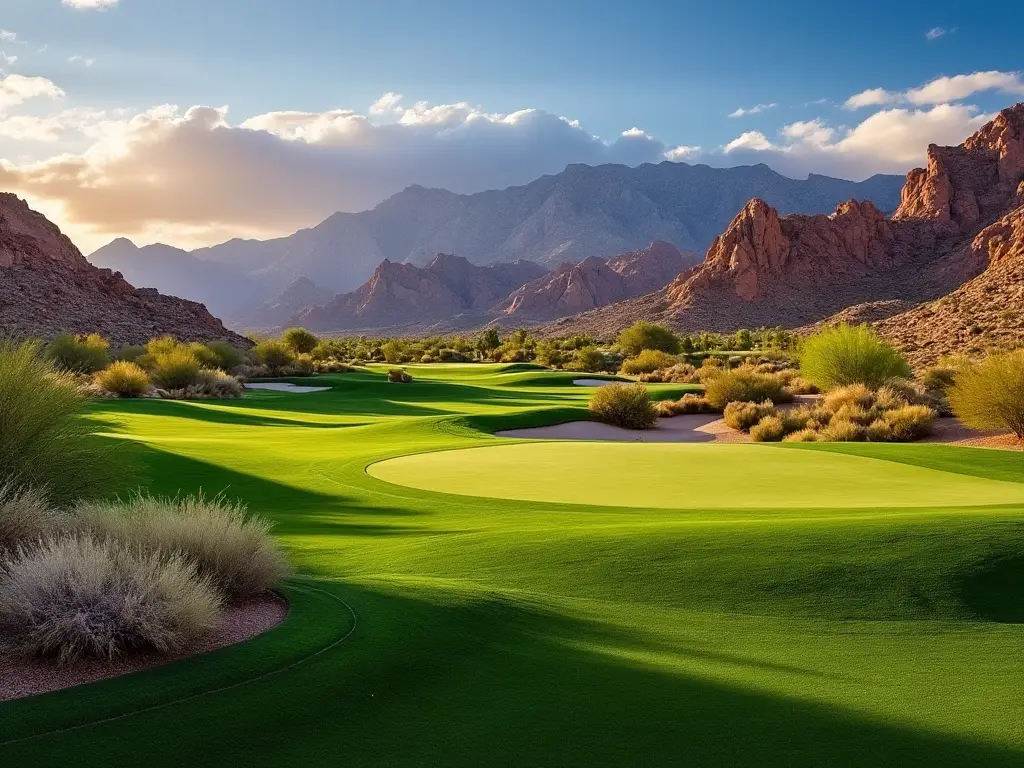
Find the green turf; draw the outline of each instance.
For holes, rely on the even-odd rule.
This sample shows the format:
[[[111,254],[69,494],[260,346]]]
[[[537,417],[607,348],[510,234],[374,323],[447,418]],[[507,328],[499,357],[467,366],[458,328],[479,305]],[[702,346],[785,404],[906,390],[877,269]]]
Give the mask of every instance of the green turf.
[[[583,418],[590,391],[571,385],[572,377],[518,367],[443,366],[412,369],[413,385],[386,384],[383,369],[318,378],[333,390],[308,396],[262,391],[237,402],[105,402],[95,406],[96,425],[141,454],[148,487],[159,492],[222,491],[273,518],[302,575],[286,588],[294,609],[284,626],[250,643],[126,678],[0,705],[0,765],[25,766],[331,766],[1024,765],[1024,501],[1024,455],[936,446],[606,446],[519,443],[490,437],[487,431]],[[407,487],[369,476],[395,457],[432,452],[451,480],[435,487],[450,491],[473,474],[471,455],[514,455],[509,477],[490,478],[475,497]],[[551,503],[520,498],[540,483],[597,503]],[[588,450],[614,457],[598,476],[581,458]],[[494,498],[500,487],[515,489],[519,500]],[[657,391],[676,398],[683,388],[663,385]]]
[[[767,445],[685,445],[562,442],[530,443],[425,453],[385,460],[368,467],[369,475],[394,484],[461,495],[581,504],[682,509],[793,508],[952,507],[1024,503],[1024,484],[987,479],[882,460],[831,453],[804,453],[769,450]],[[743,467],[742,482],[736,482],[736,471],[730,467]],[[617,470],[628,466],[628,482]]]

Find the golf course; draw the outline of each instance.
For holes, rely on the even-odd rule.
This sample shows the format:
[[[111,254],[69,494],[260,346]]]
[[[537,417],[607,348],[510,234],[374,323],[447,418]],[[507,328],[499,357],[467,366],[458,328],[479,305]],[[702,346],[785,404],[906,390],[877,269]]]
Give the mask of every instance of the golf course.
[[[1024,453],[923,443],[655,444],[513,439],[494,432],[586,419],[593,388],[573,386],[574,374],[522,364],[408,365],[412,383],[388,383],[386,365],[286,381],[329,389],[310,393],[252,390],[239,400],[96,400],[89,409],[97,430],[138,460],[141,486],[160,495],[221,494],[272,520],[296,572],[281,589],[291,608],[283,624],[249,641],[147,671],[0,704],[0,764],[102,766],[413,766],[1024,765]],[[694,385],[651,384],[652,398],[679,398]]]

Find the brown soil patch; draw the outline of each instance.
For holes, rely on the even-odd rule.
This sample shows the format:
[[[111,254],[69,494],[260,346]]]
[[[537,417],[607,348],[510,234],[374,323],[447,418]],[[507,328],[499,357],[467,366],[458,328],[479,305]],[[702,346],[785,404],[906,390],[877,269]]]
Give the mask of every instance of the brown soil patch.
[[[152,652],[136,654],[112,660],[90,659],[68,667],[61,667],[51,660],[31,659],[0,652],[0,702],[45,693],[157,667],[178,660],[239,643],[264,633],[280,624],[288,614],[289,604],[277,594],[269,593],[265,596],[229,606],[213,631],[192,651],[180,655],[168,656]]]

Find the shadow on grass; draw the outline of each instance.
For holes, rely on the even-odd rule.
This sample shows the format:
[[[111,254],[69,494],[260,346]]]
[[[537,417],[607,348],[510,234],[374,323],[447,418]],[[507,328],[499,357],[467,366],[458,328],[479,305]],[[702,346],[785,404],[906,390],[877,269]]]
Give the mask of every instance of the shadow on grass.
[[[965,578],[961,584],[961,592],[969,608],[980,617],[994,622],[1018,624],[1024,623],[1024,600],[1020,599],[1024,592],[1024,555],[1016,554],[991,559],[981,564],[974,573]]]
[[[36,740],[1,752],[10,764],[126,766],[148,765],[334,766],[340,764],[359,766],[670,766],[715,766],[1020,766],[1024,755],[1011,748],[885,721],[884,708],[865,714],[798,698],[806,670],[712,652],[712,661],[745,669],[759,688],[719,682],[696,673],[708,659],[708,649],[672,644],[672,658],[643,662],[627,658],[626,653],[650,650],[632,633],[487,596],[393,585],[319,584],[352,605],[360,621],[352,638],[304,665],[250,685],[160,710]],[[832,690],[817,693],[842,702],[842,680]],[[769,692],[769,687],[794,691],[790,696]],[[128,685],[121,683],[120,696],[133,695]],[[16,706],[5,713],[17,718]]]

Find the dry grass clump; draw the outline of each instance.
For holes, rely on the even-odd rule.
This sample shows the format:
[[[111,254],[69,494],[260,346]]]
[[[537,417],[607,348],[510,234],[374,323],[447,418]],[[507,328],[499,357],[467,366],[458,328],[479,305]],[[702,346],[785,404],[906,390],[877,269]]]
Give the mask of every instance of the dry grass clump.
[[[767,400],[777,403],[793,402],[793,395],[786,388],[780,376],[776,374],[759,374],[751,367],[744,366],[736,369],[723,372],[707,381],[705,385],[705,396],[712,405],[723,408],[730,402],[761,402]]]
[[[0,569],[0,627],[10,645],[26,655],[56,657],[65,664],[87,656],[110,658],[136,649],[152,649],[165,653],[181,650],[213,628],[222,611],[222,601],[213,584],[197,574],[196,567],[179,555],[167,556],[157,553],[145,553],[120,543],[85,537],[67,536],[50,540],[33,549],[23,549]]]
[[[979,429],[1010,429],[1019,439],[1024,440],[1024,349],[1013,352],[991,355],[979,363],[965,366],[956,373],[954,383],[947,390],[948,401],[954,414],[967,426]]]
[[[94,383],[101,391],[120,398],[134,398],[141,397],[149,393],[152,386],[149,376],[143,368],[134,362],[124,361],[114,361],[107,369],[97,372],[94,376]]]
[[[154,384],[159,388],[170,391],[183,390],[198,383],[201,367],[200,363],[192,350],[179,346],[154,354],[149,367],[151,377]]]
[[[679,362],[676,357],[660,350],[645,349],[635,356],[627,359],[622,363],[621,372],[626,375],[650,374],[656,371],[670,368]]]
[[[387,378],[388,382],[395,383],[410,383],[414,380],[409,373],[403,369],[392,369],[388,371]]]
[[[782,419],[778,416],[766,416],[750,429],[750,435],[755,442],[779,442],[783,440],[786,434],[785,427]]]
[[[271,524],[262,518],[250,515],[244,505],[219,498],[209,499],[199,495],[176,499],[139,496],[125,502],[100,502],[80,504],[73,513],[77,529],[99,539],[113,541],[151,553],[180,556],[195,564],[198,573],[232,599],[240,599],[260,594],[271,588],[291,572],[277,541],[271,535]]]
[[[783,442],[816,442],[820,439],[818,431],[813,429],[802,429],[788,434],[783,438]]]
[[[935,411],[925,405],[917,405],[908,404],[883,412],[881,418],[888,426],[892,435],[891,440],[898,442],[908,442],[918,440],[928,436],[932,433],[936,415]]]
[[[656,405],[660,416],[666,417],[682,415],[721,413],[721,409],[717,409],[708,402],[704,396],[688,393],[678,400],[674,401],[670,400],[660,401]]]
[[[778,416],[776,410],[771,401],[767,400],[759,404],[754,402],[731,402],[726,405],[723,414],[725,423],[731,428],[744,432],[748,432],[761,421],[766,418]]]
[[[46,348],[46,353],[58,369],[76,373],[91,374],[104,368],[109,363],[109,342],[97,333],[84,336],[78,336],[71,334],[63,334],[55,338]]]
[[[825,429],[820,432],[820,440],[826,442],[857,442],[864,441],[867,436],[867,431],[865,427],[839,418],[834,418]]]
[[[651,429],[658,419],[658,410],[650,400],[647,389],[641,384],[613,384],[597,389],[589,404],[589,411],[600,421],[627,429]]]
[[[834,414],[844,407],[868,409],[873,405],[875,400],[875,393],[864,384],[855,384],[835,389],[825,394],[822,400],[822,407]]]
[[[30,488],[17,488],[11,481],[0,486],[0,556],[13,553],[22,548],[30,547],[57,530],[63,519],[61,515],[54,510],[44,495],[38,491]]]

